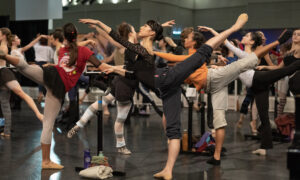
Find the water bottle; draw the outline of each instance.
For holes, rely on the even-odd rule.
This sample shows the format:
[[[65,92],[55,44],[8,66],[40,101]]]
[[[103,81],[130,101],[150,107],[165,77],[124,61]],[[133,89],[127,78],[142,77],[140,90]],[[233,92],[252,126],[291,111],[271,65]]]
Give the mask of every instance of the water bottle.
[[[89,167],[91,163],[91,159],[90,150],[88,149],[87,148],[84,152],[84,167],[85,169]]]
[[[183,133],[182,140],[182,150],[184,151],[188,151],[188,133],[186,129],[185,129]]]
[[[0,127],[5,125],[5,119],[4,118],[0,118]]]

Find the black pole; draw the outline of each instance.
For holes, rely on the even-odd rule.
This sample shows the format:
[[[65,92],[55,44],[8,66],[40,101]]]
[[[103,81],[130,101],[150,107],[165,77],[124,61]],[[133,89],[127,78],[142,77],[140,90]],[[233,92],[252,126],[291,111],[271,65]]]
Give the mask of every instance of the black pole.
[[[188,150],[191,151],[192,149],[192,130],[193,114],[193,101],[192,99],[188,99],[188,107],[189,105],[188,110]]]
[[[205,107],[206,103],[205,102],[201,102],[201,106],[200,111],[201,117],[200,121],[201,127],[200,132],[201,130],[201,137],[205,132]]]
[[[103,152],[103,124],[102,113],[103,115],[102,110],[103,112],[102,107],[102,97],[100,94],[98,97],[98,107],[97,116],[98,120],[97,127],[97,137],[98,135],[97,142],[97,148],[98,152],[97,153],[101,152],[102,150]]]
[[[288,148],[287,159],[287,166],[290,172],[290,179],[292,180],[296,180],[300,179],[300,169],[299,165],[300,159],[300,108],[300,97],[299,95],[295,97],[295,132],[294,139],[292,145]]]

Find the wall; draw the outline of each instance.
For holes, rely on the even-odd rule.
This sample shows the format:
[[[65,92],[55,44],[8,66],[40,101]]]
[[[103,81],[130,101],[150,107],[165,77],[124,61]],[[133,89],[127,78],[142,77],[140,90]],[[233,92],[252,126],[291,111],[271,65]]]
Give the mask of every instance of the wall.
[[[114,28],[119,24],[124,21],[125,21],[131,24],[136,28],[139,27],[140,12],[139,3],[135,3],[121,4],[114,5],[116,4],[105,4],[101,5],[97,4],[94,4],[90,6],[73,6],[69,7],[69,9],[64,11],[63,15],[63,19],[53,21],[53,27],[55,28],[63,26],[65,23],[70,22],[74,23],[78,28],[81,33],[91,32],[91,30],[88,26],[80,23],[78,23],[78,19],[83,18],[89,18],[98,19],[102,21],[108,25]]]

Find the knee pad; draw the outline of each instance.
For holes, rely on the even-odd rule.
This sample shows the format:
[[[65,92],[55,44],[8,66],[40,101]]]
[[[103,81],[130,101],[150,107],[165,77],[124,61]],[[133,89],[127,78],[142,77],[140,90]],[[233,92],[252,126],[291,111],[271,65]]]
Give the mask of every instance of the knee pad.
[[[120,122],[124,122],[126,119],[131,108],[132,103],[130,102],[132,101],[128,101],[120,102],[118,100],[117,105],[117,110],[118,114],[117,115],[117,119],[116,121]]]
[[[107,105],[112,102],[115,98],[111,93],[109,94],[103,98],[103,102],[102,103],[103,105]]]
[[[91,106],[89,106],[82,116],[81,119],[75,124],[77,125],[82,128],[83,128],[88,121],[92,118],[97,111],[96,109],[95,109]]]

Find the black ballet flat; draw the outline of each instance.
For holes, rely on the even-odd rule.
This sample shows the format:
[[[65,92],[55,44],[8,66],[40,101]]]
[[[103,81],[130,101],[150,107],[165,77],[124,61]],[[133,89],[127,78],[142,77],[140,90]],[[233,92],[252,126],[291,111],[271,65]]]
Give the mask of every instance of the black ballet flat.
[[[221,160],[217,160],[213,157],[205,162],[207,162],[207,163],[215,166],[219,166],[221,164]]]

